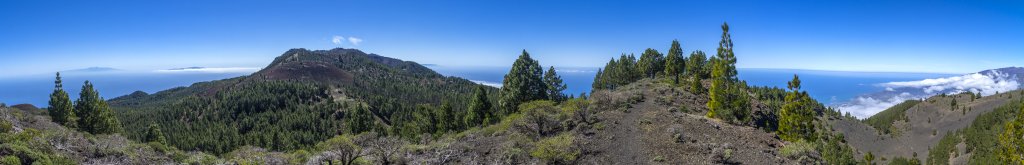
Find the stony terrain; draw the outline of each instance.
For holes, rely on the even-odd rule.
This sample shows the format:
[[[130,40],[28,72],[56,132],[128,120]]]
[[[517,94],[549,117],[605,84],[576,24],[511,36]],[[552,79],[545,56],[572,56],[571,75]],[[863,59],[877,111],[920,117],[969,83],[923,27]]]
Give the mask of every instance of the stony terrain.
[[[593,135],[588,137],[594,153],[581,160],[585,164],[790,164],[796,162],[780,157],[778,151],[784,143],[773,134],[748,126],[738,126],[703,117],[703,105],[707,102],[705,96],[691,94],[680,88],[674,88],[669,85],[648,80],[640,81],[606,94],[614,98],[626,98],[623,104],[630,105],[618,108],[595,106],[600,109],[596,117],[599,122],[598,131]],[[601,98],[594,98],[595,102],[602,101]],[[690,109],[687,114],[681,109]],[[611,99],[612,103],[622,101]]]

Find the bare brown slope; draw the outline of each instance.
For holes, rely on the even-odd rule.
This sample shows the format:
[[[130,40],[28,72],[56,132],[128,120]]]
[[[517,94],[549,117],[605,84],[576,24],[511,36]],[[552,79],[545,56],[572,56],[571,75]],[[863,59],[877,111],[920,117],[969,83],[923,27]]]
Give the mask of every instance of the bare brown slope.
[[[711,164],[728,163],[751,164],[785,164],[796,163],[777,155],[783,143],[773,134],[747,126],[737,126],[705,118],[700,111],[706,103],[706,96],[689,94],[682,89],[645,79],[610,92],[600,91],[591,98],[595,104],[611,102],[610,106],[597,106],[599,113],[595,116],[603,127],[589,138],[594,155],[588,156],[581,160],[585,164]],[[727,149],[731,154],[731,158],[724,162],[719,159]],[[676,107],[686,107],[693,112],[685,113]]]
[[[923,161],[927,158],[928,149],[936,143],[949,132],[967,127],[979,115],[991,111],[997,107],[1005,104],[1014,97],[1021,97],[1016,91],[979,98],[972,101],[971,96],[967,94],[944,96],[935,96],[927,99],[923,102],[906,110],[907,121],[896,121],[893,125],[898,128],[897,133],[891,134],[881,134],[872,127],[856,120],[842,119],[830,120],[835,130],[843,133],[850,144],[859,150],[861,155],[871,152],[876,155],[890,159],[897,156],[910,158],[917,152],[917,158]],[[955,99],[957,103],[956,110],[950,103]]]

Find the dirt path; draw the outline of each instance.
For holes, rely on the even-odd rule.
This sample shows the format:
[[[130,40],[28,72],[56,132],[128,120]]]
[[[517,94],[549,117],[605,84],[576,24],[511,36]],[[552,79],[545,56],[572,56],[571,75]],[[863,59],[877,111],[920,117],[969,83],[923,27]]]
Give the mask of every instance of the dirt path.
[[[607,114],[608,118],[605,118],[606,127],[598,135],[598,144],[604,153],[600,153],[604,159],[599,163],[606,164],[649,164],[651,159],[643,144],[642,138],[645,134],[640,125],[642,111],[651,109],[654,105],[647,102],[641,102],[630,108],[625,112],[618,110]]]

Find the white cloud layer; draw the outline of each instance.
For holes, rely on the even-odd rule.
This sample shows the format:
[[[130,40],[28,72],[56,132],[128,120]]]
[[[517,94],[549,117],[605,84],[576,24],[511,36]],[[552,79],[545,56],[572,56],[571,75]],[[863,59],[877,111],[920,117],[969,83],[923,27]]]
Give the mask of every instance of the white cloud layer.
[[[501,83],[489,82],[490,81],[473,80],[469,80],[471,81],[478,84],[489,86],[500,88],[502,85]]]
[[[859,118],[866,118],[906,100],[927,98],[939,94],[956,94],[966,92],[980,93],[984,96],[992,95],[998,93],[1014,90],[1020,87],[1020,83],[1016,81],[1016,76],[997,71],[993,71],[985,74],[976,73],[952,77],[919,80],[915,81],[892,82],[876,84],[885,88],[885,91],[893,93],[889,95],[873,96],[864,96],[858,97],[845,104],[840,104],[837,108],[842,111],[849,112],[853,115]]]
[[[259,70],[261,68],[247,67],[224,67],[220,68],[189,68],[173,69],[157,70],[154,72],[163,73],[251,73]]]
[[[859,118],[866,118],[871,116],[879,112],[902,102],[907,100],[916,99],[920,99],[920,97],[917,97],[905,92],[892,97],[885,99],[877,99],[873,97],[857,97],[847,104],[843,104],[836,108],[844,112],[850,112],[850,114]]]
[[[987,74],[975,73],[961,76],[921,80],[917,81],[894,82],[884,83],[880,85],[889,88],[921,88],[926,94],[933,94],[943,92],[950,94],[965,92],[967,91],[980,93],[987,96],[1000,92],[1004,92],[1017,89],[1020,84],[1012,76],[996,71]]]

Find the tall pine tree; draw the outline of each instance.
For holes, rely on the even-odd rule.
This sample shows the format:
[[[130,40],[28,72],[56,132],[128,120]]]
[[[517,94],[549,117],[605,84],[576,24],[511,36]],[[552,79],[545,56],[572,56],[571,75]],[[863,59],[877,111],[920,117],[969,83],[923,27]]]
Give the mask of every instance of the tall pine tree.
[[[530,57],[530,56],[524,49],[522,53],[514,63],[509,73],[504,76],[503,85],[499,92],[499,106],[505,115],[516,111],[519,104],[535,100],[542,100],[548,98],[546,90],[547,88],[542,79],[543,71],[538,62]]]
[[[61,124],[67,127],[74,128],[76,124],[75,117],[73,110],[73,106],[70,100],[67,92],[63,90],[61,77],[59,71],[56,75],[55,86],[54,90],[50,97],[48,110],[52,120],[56,123]]]
[[[684,73],[685,66],[685,62],[684,58],[682,54],[683,53],[682,49],[678,40],[673,40],[670,48],[668,54],[665,59],[665,70],[666,76],[670,76],[673,80],[673,83],[678,84],[679,82],[679,76]]]
[[[80,130],[94,134],[105,134],[116,133],[120,131],[120,123],[104,99],[100,97],[98,92],[94,89],[93,84],[88,81],[86,81],[82,88],[79,99],[75,101],[75,107],[74,109],[75,115],[79,117],[77,125]]]
[[[555,68],[551,65],[544,75],[544,81],[547,87],[547,94],[552,101],[559,102],[563,101],[568,97],[562,92],[568,87],[563,82],[562,78],[556,72]]]
[[[493,119],[492,112],[491,114],[492,107],[491,103],[488,98],[487,93],[483,86],[477,86],[471,99],[472,99],[468,107],[467,114],[465,117],[464,121],[467,127],[481,126]]]
[[[793,79],[788,83],[787,88],[792,91],[785,96],[785,103],[779,113],[779,124],[778,135],[784,140],[796,142],[794,141],[804,140],[810,142],[816,140],[815,127],[813,123],[814,117],[813,103],[805,92],[800,91],[800,86],[801,82],[798,76],[794,75]]]
[[[711,60],[712,70],[711,75],[712,83],[709,90],[710,99],[707,105],[709,109],[707,116],[722,119],[736,123],[740,123],[748,121],[750,117],[749,97],[744,90],[745,84],[737,84],[738,79],[735,67],[736,59],[733,53],[731,37],[728,25],[724,23],[722,26],[723,33],[716,56]]]
[[[723,31],[719,45],[716,56],[717,58],[716,62],[721,62],[722,64],[718,66],[723,67],[723,73],[722,77],[727,79],[728,81],[733,82],[738,81],[737,75],[737,71],[735,65],[737,60],[733,51],[733,43],[729,31],[729,27],[727,23],[723,23],[721,27]]]

